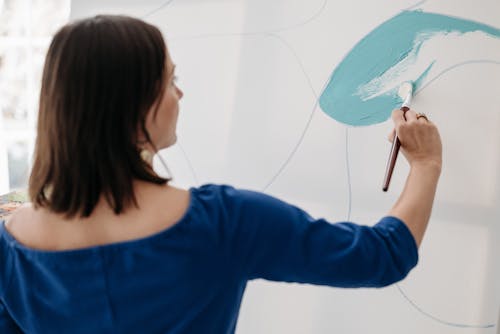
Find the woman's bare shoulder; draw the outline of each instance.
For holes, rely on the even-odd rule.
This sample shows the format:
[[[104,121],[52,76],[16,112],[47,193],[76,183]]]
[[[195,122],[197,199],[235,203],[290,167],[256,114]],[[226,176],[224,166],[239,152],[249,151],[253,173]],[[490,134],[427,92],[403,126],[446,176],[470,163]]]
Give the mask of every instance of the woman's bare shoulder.
[[[35,211],[31,203],[24,203],[19,206],[13,211],[8,215],[2,218],[5,220],[5,227],[9,232],[12,235],[17,238],[18,237],[23,240],[23,236],[27,234],[26,232],[32,232],[32,226],[31,222],[33,222],[37,213]]]
[[[44,208],[34,209],[30,203],[26,203],[12,213],[5,225],[10,234],[23,244],[35,248],[49,250],[60,250],[99,245],[142,238],[156,233],[173,225],[181,219],[189,208],[190,200],[190,194],[188,190],[171,186],[162,186],[147,184],[141,184],[134,188],[138,206],[127,208],[124,213],[116,215],[105,200],[100,200],[90,217],[82,218],[78,217],[67,219],[61,214],[56,214]]]
[[[174,187],[169,185],[165,187],[154,187],[137,192],[137,199],[141,213],[147,215],[145,216],[159,214],[163,216],[168,216],[170,221],[175,221],[181,218],[189,207],[190,201],[190,192],[185,189]]]

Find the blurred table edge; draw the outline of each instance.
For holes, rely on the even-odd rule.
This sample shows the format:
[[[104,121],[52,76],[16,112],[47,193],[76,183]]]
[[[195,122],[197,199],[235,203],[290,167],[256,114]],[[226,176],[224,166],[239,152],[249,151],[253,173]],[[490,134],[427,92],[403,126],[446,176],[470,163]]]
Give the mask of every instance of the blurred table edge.
[[[18,208],[29,201],[27,192],[24,190],[16,190],[0,196],[0,219],[3,219],[10,215]]]

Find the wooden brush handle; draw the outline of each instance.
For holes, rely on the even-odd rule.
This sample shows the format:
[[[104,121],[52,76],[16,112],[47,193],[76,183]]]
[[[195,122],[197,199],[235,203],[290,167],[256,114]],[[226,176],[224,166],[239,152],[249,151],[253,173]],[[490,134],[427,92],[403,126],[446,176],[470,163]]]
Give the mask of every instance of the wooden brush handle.
[[[385,192],[388,190],[390,182],[393,172],[397,158],[401,145],[401,143],[395,131],[393,141],[386,169],[386,171],[383,184],[383,191]],[[406,121],[405,113],[409,110],[409,107],[405,106],[404,106],[400,109],[404,112],[403,116]]]

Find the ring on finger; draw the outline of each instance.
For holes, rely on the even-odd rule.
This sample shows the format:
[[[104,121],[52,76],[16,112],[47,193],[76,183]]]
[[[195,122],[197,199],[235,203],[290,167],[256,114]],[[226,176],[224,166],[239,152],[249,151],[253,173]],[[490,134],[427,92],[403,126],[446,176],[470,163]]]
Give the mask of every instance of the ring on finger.
[[[417,113],[417,120],[421,118],[423,118],[428,121],[428,117],[423,113]]]

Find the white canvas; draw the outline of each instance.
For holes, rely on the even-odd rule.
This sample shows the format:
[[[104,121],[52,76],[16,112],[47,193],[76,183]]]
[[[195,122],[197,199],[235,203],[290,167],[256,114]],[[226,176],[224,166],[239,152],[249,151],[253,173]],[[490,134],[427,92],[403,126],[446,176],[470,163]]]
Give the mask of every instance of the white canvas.
[[[334,70],[360,40],[384,22],[406,9],[449,15],[500,27],[500,3],[496,0],[395,1],[257,0],[173,0],[123,1],[73,0],[72,19],[103,13],[123,14],[141,17],[158,26],[164,34],[185,94],[181,104],[177,145],[161,152],[173,173],[175,184],[186,187],[209,183],[222,183],[263,191],[300,206],[316,217],[324,217],[333,222],[347,220],[370,225],[386,214],[402,189],[409,167],[400,156],[388,194],[380,189],[391,144],[385,139],[393,126],[390,121],[364,126],[345,125],[321,111],[318,100]],[[444,148],[443,171],[427,236],[421,248],[419,266],[397,287],[349,290],[260,281],[250,282],[243,301],[237,333],[465,333],[459,325],[495,325],[499,316],[500,292],[500,122],[500,39],[477,34],[459,36],[451,34],[434,40],[422,48],[418,61],[437,59],[438,71],[427,78],[426,87],[415,96],[414,109],[427,113],[440,129]],[[496,329],[469,328],[466,333],[494,333]],[[161,164],[155,164],[158,171],[163,174]]]

